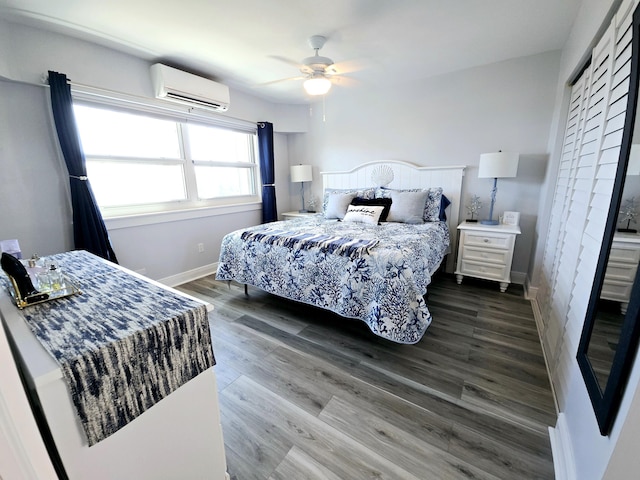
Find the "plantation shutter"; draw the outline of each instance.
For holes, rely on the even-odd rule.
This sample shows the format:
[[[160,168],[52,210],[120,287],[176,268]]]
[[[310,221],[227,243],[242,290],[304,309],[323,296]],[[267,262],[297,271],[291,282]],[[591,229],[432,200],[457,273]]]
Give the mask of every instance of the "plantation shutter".
[[[569,384],[560,378],[566,369],[567,362],[574,360],[585,316],[604,232],[619,156],[626,110],[631,62],[632,13],[638,0],[625,0],[606,32],[593,51],[591,63],[572,87],[569,109],[542,265],[543,275],[537,299],[543,319],[542,340],[556,394],[560,400],[564,398],[561,386]]]
[[[542,316],[546,321],[545,326],[547,330],[545,338],[547,343],[545,351],[552,355],[556,353],[556,346],[562,332],[558,327],[564,327],[562,319],[566,314],[566,309],[563,300],[570,298],[569,282],[562,280],[567,274],[566,268],[560,269],[560,262],[567,235],[571,236],[576,233],[566,228],[575,178],[577,160],[583,135],[584,122],[591,70],[587,69],[573,87],[571,92],[569,112],[554,196],[549,228],[543,261],[544,277],[548,282],[541,286],[539,304],[543,305]],[[547,359],[552,362],[554,357]],[[568,263],[564,262],[565,268]]]

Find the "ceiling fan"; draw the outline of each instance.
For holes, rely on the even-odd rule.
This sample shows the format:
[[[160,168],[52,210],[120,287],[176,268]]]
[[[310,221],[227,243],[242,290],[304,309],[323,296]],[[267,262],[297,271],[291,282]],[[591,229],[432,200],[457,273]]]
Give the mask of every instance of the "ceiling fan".
[[[310,95],[314,96],[326,94],[330,89],[332,85],[332,79],[336,79],[340,73],[332,59],[319,55],[319,50],[323,47],[327,40],[327,38],[321,35],[313,35],[308,39],[308,43],[315,52],[313,56],[304,58],[300,63],[296,62],[280,57],[273,57],[287,63],[295,65],[303,75],[269,82],[261,85],[267,85],[286,81],[297,80],[304,80],[303,85],[306,92]]]

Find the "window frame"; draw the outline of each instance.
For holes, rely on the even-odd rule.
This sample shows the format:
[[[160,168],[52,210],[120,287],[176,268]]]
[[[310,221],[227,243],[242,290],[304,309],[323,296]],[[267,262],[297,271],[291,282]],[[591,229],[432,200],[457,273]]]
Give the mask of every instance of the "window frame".
[[[184,212],[188,217],[192,217],[191,211],[200,211],[204,217],[212,213],[205,210],[216,209],[242,211],[244,206],[248,210],[254,210],[261,204],[260,174],[257,141],[257,127],[255,123],[220,115],[204,110],[178,105],[168,104],[159,100],[149,99],[126,95],[105,96],[104,92],[82,87],[72,89],[73,105],[80,105],[161,119],[176,122],[180,146],[180,159],[127,157],[98,155],[84,155],[89,162],[92,158],[114,161],[154,164],[170,164],[182,166],[186,199],[173,201],[121,206],[105,207],[98,206],[106,222],[112,219],[123,219],[151,215],[172,214]],[[190,158],[187,125],[194,124],[234,131],[250,135],[253,139],[249,147],[252,161],[248,162],[196,161]],[[224,196],[207,199],[200,199],[197,192],[195,167],[198,163],[210,166],[232,167],[249,169],[253,194]],[[167,216],[173,218],[175,214]],[[126,220],[125,224],[132,223]]]

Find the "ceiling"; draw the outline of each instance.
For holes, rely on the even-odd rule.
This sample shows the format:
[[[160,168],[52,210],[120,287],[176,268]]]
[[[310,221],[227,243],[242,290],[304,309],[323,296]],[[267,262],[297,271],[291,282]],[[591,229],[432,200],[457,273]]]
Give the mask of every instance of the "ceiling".
[[[362,84],[397,85],[463,69],[562,48],[578,11],[580,0],[242,0],[0,0],[0,18],[62,33],[114,48],[153,61],[158,61],[199,74],[272,101],[287,103],[305,103],[311,99],[304,94],[301,80],[261,85],[276,80],[301,75],[294,64],[314,53],[307,41],[311,35],[325,35],[328,41],[319,53],[334,60],[340,72],[348,72],[334,89],[358,88]]]

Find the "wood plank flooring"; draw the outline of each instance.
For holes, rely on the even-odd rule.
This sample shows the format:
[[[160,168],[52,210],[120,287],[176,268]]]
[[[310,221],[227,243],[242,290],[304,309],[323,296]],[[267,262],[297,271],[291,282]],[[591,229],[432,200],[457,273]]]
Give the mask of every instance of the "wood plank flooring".
[[[486,479],[553,479],[554,473],[547,426],[555,425],[555,410],[530,303],[523,298],[522,287],[513,284],[501,295],[497,284],[467,278],[458,286],[452,276],[438,275],[429,288],[428,303],[434,321],[418,345],[398,345],[373,335],[362,321],[344,319],[322,310],[276,297],[250,287],[246,297],[240,285],[217,281],[213,275],[182,285],[179,289],[213,303],[214,311],[210,313],[223,429],[229,474],[233,480]]]

